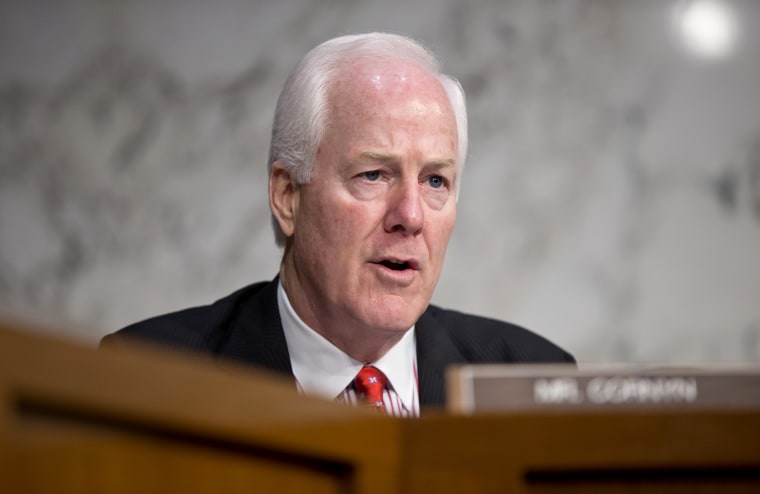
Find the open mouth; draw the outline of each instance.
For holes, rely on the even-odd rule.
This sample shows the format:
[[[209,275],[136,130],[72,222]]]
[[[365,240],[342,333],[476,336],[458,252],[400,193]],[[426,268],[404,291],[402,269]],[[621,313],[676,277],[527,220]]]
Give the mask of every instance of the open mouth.
[[[383,260],[378,263],[392,270],[397,271],[401,271],[406,270],[410,268],[409,262],[402,261],[388,260]]]

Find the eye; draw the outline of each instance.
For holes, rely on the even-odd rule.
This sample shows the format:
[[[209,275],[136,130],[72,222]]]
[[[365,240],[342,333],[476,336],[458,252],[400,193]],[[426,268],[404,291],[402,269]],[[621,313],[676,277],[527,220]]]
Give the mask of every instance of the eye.
[[[381,176],[380,171],[376,170],[371,170],[373,171],[369,171],[361,173],[361,176],[365,179],[369,181],[375,181],[379,180]]]
[[[428,178],[428,182],[431,188],[437,189],[446,186],[446,181],[444,177],[438,175],[434,175]]]

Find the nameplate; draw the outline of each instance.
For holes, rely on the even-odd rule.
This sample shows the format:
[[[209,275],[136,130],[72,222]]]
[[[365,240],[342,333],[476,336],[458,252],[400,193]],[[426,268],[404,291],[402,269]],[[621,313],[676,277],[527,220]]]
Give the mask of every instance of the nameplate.
[[[760,409],[760,366],[691,368],[595,367],[577,369],[573,366],[549,365],[469,365],[453,367],[447,372],[447,409],[456,413],[469,413],[482,411],[596,409],[664,408]]]

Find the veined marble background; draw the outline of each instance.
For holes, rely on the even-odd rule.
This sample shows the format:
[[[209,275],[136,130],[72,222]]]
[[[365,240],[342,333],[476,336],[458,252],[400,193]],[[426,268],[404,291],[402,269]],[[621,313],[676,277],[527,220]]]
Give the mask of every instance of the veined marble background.
[[[583,363],[627,362],[677,364],[760,361],[760,3],[751,0],[718,2],[601,0],[245,1],[4,1],[0,5],[0,307],[2,312],[65,328],[66,336],[93,344],[104,334],[151,315],[213,301],[246,284],[275,276],[281,255],[272,240],[266,196],[266,157],[275,100],[290,68],[312,46],[338,34],[372,30],[398,31],[422,39],[440,55],[446,71],[460,78],[469,98],[471,146],[459,203],[458,221],[434,303],[522,324],[568,348]],[[702,52],[684,42],[683,27],[696,29]],[[713,7],[719,16],[693,17],[694,9]]]

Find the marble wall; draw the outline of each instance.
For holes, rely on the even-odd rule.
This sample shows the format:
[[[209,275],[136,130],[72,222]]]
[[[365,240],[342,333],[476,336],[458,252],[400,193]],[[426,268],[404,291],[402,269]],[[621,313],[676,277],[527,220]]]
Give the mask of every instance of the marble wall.
[[[687,18],[700,1],[506,0],[262,1],[5,1],[0,4],[0,308],[4,313],[69,328],[65,336],[94,344],[101,335],[149,315],[212,301],[250,282],[274,277],[280,257],[271,236],[265,190],[269,130],[276,97],[289,69],[310,47],[337,34],[370,30],[399,31],[424,40],[440,55],[447,70],[461,79],[469,98],[471,146],[459,204],[458,221],[435,303],[523,324],[569,348],[583,363],[634,362],[677,364],[760,361],[760,4],[751,0],[705,3],[726,8],[728,17]],[[682,28],[691,26],[704,43],[692,49],[684,42]]]

